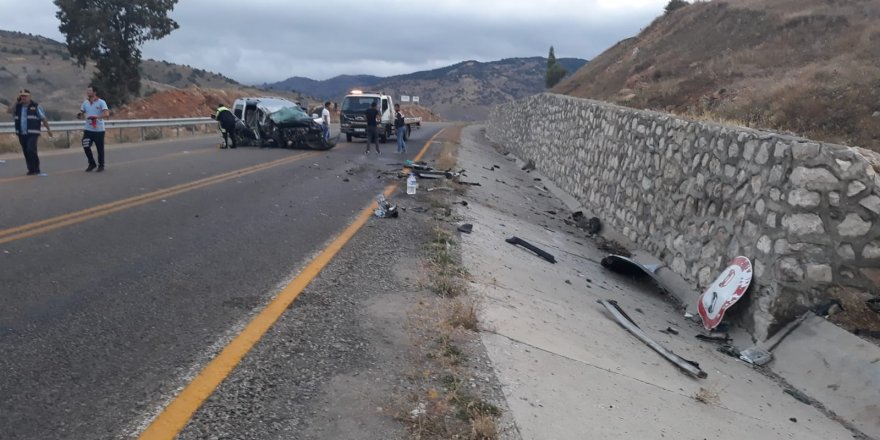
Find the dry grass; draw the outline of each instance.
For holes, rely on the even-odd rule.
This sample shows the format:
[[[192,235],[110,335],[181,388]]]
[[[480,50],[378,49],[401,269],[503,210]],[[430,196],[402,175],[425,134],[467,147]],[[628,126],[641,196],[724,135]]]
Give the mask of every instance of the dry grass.
[[[720,396],[720,390],[717,385],[710,385],[706,387],[702,387],[691,397],[697,401],[709,405],[719,405],[721,401]]]
[[[452,326],[474,331],[478,330],[479,318],[479,314],[481,307],[480,301],[472,296],[465,298],[456,298],[450,301],[447,322]]]
[[[833,288],[830,293],[831,297],[842,302],[843,310],[838,313],[831,316],[830,320],[835,323],[851,331],[859,330],[864,331],[880,331],[880,313],[875,312],[868,307],[866,301],[875,296],[870,293],[848,288]]]
[[[428,236],[420,286],[437,295],[421,302],[408,313],[407,325],[413,337],[408,393],[392,412],[393,417],[407,425],[411,439],[428,440],[454,439],[473,440],[494,440],[498,438],[497,420],[501,412],[496,406],[482,399],[469,380],[468,347],[472,347],[479,321],[480,300],[470,296],[466,282],[469,275],[461,264],[460,253],[453,226],[446,221],[451,210],[447,192],[436,191],[422,195],[433,210],[444,213],[441,220],[437,220]],[[456,165],[458,145],[445,141],[437,163],[437,168],[450,169]],[[443,182],[453,188],[452,182]]]

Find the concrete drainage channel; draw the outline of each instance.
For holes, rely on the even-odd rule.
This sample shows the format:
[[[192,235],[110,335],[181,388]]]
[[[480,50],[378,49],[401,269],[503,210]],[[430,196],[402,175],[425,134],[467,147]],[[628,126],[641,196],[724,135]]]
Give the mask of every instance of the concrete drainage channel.
[[[568,213],[582,210],[578,203],[529,166],[486,139],[479,127],[469,127],[463,134],[461,164],[470,170],[469,179],[483,184],[468,194],[467,205],[456,209],[472,227],[472,233],[462,236],[464,261],[485,300],[483,341],[502,381],[517,429],[524,438],[576,438],[586,432],[613,439],[625,432],[638,438],[692,438],[712,432],[718,438],[880,438],[880,347],[845,330],[812,313],[774,339],[757,345],[746,331],[728,324],[721,332],[707,332],[694,320],[696,304],[694,288],[644,251],[634,250],[631,259],[644,267],[629,274],[617,274],[598,264],[610,254],[632,246],[628,240],[606,227],[601,236],[590,233]],[[699,364],[705,380],[675,372],[675,367],[619,326],[617,321],[629,321],[661,348]],[[628,317],[614,320],[596,299],[612,299]],[[773,357],[763,368],[740,358],[745,354],[768,354]],[[517,251],[503,240],[514,235],[536,249]],[[628,416],[625,424],[617,424],[612,413],[642,414],[638,421]],[[675,364],[686,371],[691,364],[684,360]],[[663,295],[657,285],[675,296]],[[648,284],[633,274],[641,272]],[[681,423],[697,416],[701,421]]]

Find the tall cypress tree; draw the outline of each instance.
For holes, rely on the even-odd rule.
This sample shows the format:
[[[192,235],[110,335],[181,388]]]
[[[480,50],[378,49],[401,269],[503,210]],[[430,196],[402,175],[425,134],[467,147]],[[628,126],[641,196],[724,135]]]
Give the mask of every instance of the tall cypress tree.
[[[545,77],[545,84],[546,88],[551,88],[557,84],[567,73],[566,69],[557,61],[553,46],[551,46],[549,52]]]

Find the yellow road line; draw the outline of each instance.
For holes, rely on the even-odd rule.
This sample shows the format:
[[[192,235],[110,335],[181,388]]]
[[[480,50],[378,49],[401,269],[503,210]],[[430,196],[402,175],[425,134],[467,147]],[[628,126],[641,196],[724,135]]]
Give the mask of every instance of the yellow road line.
[[[185,155],[189,156],[214,151],[214,148],[206,148],[189,151],[181,152],[147,158],[135,159],[127,161],[117,162],[110,164],[113,168],[130,165],[130,164],[149,161],[164,159]],[[14,176],[16,177],[0,178],[0,184],[9,183],[25,180],[35,179],[35,176]],[[69,174],[80,172],[83,172],[82,168],[75,169],[70,169],[62,171],[57,171],[50,174],[53,176]]]
[[[329,263],[342,247],[353,237],[372,215],[373,207],[372,201],[361,212],[352,223],[300,272],[292,282],[287,286],[211,361],[199,373],[158,416],[140,436],[138,440],[171,440],[181,431],[204,402],[228,376],[244,357],[274,324],[291,304],[311,282]],[[443,131],[442,129],[427,141],[415,158],[416,162],[422,158],[434,140]],[[399,184],[395,183],[387,186],[384,191],[385,197],[390,197]]]
[[[318,156],[319,152],[310,152],[297,155],[232,171],[136,196],[108,203],[43,220],[11,228],[0,230],[0,244],[31,237],[67,226],[75,224],[154,201],[218,183],[303,159]]]

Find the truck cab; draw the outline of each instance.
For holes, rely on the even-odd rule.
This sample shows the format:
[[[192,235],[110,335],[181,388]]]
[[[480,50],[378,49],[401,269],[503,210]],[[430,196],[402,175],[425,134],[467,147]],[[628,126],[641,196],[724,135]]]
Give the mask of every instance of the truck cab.
[[[366,138],[366,121],[365,112],[375,101],[381,116],[381,121],[378,126],[378,136],[383,143],[394,134],[394,110],[392,97],[378,92],[365,92],[358,90],[354,90],[343,99],[340,114],[341,132],[345,134],[347,142],[351,142],[353,137]]]

